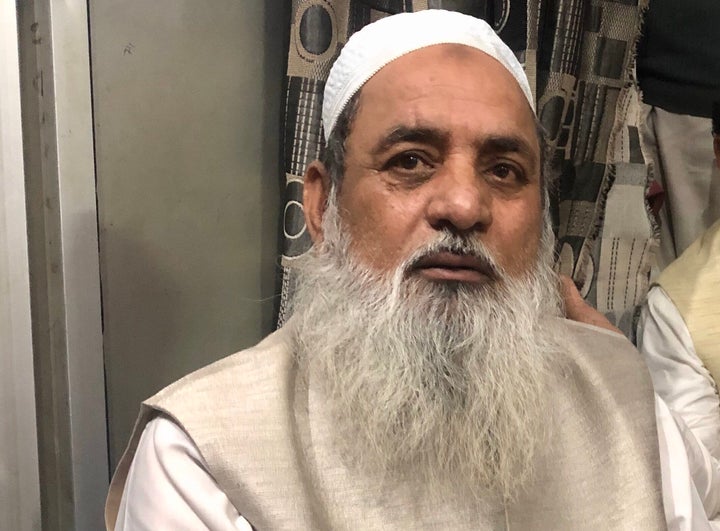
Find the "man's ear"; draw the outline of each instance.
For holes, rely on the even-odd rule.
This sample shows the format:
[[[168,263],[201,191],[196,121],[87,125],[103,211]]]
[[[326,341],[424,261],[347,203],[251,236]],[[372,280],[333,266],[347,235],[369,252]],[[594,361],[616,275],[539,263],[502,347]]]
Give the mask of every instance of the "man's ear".
[[[330,188],[330,179],[327,170],[322,162],[315,160],[307,167],[304,177],[303,198],[303,205],[306,227],[314,244],[323,240],[322,220],[324,215]]]

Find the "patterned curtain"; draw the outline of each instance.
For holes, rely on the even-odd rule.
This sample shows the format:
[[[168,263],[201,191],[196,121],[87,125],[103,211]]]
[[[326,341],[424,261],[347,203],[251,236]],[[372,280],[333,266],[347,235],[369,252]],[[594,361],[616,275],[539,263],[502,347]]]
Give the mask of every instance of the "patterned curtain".
[[[557,0],[542,3],[539,9],[537,71],[539,117],[549,133],[555,167],[559,173],[554,214],[558,230],[559,270],[574,277],[586,300],[603,312],[633,340],[638,307],[647,292],[652,254],[657,246],[658,228],[649,212],[645,198],[651,177],[641,149],[639,136],[640,96],[635,77],[635,51],[640,32],[641,18],[648,0]]]
[[[633,78],[634,52],[642,7],[634,0],[295,0],[292,7],[285,116],[285,196],[282,298],[278,326],[288,318],[288,305],[294,286],[293,266],[312,245],[305,227],[302,206],[302,175],[307,164],[319,156],[323,147],[321,123],[322,92],[331,64],[350,35],[365,25],[389,14],[433,8],[456,10],[487,20],[519,57],[536,92],[539,115],[548,132],[559,183],[553,198],[553,214],[558,236],[559,269],[575,277],[584,296],[629,332],[634,310],[646,292],[649,267],[648,252],[654,237],[643,200],[648,172],[640,149],[637,124],[639,117],[638,92]]]

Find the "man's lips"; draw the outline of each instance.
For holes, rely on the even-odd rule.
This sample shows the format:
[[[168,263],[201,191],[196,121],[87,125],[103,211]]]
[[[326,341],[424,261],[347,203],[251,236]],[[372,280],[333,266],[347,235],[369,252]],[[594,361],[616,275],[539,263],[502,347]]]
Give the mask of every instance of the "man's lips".
[[[441,281],[450,281],[476,283],[483,283],[496,278],[496,273],[493,267],[485,260],[476,256],[459,254],[446,251],[428,255],[418,260],[412,267],[412,271],[417,273],[430,280]]]

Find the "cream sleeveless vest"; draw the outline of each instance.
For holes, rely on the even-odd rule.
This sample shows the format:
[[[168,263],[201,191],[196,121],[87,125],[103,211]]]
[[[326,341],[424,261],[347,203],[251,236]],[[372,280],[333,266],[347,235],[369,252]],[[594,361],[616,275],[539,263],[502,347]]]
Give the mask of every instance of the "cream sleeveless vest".
[[[469,496],[454,496],[444,500],[430,498],[420,486],[408,482],[387,483],[368,476],[347,465],[332,443],[332,427],[323,397],[311,380],[306,387],[295,366],[292,321],[255,347],[229,357],[192,374],[165,389],[144,403],[128,448],[114,476],[106,508],[106,523],[112,529],[130,463],[145,423],[159,412],[171,416],[195,441],[215,479],[237,509],[257,530],[405,530],[428,529],[459,530],[659,530],[666,528],[662,502],[660,467],[652,385],[637,351],[623,336],[564,320],[571,343],[561,366],[552,398],[553,410],[547,413],[561,420],[550,444],[537,463],[537,474],[517,503],[507,507],[490,500],[480,506]]]
[[[708,229],[676,260],[662,272],[656,283],[661,286],[675,305],[682,317],[690,333],[696,353],[710,373],[717,386],[720,382],[720,220]]]

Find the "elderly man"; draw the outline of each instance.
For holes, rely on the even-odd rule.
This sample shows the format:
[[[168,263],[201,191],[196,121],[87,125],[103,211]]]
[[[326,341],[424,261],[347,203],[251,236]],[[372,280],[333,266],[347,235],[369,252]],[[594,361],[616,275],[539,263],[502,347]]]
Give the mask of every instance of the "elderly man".
[[[323,113],[327,144],[324,160],[311,163],[305,174],[305,213],[314,248],[303,267],[292,320],[255,347],[227,358],[175,383],[145,403],[128,449],[113,479],[107,506],[107,527],[122,529],[652,529],[707,529],[707,500],[693,487],[681,434],[666,407],[654,398],[652,384],[636,351],[621,335],[562,319],[556,279],[551,269],[553,240],[547,217],[547,181],[543,178],[541,144],[530,88],[517,60],[486,23],[454,12],[427,11],[388,17],[354,34],[334,65],[326,86]],[[696,478],[709,484],[716,479],[706,470]]]

